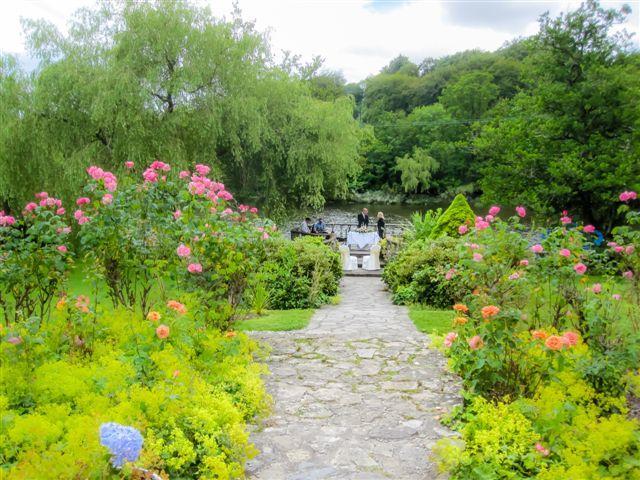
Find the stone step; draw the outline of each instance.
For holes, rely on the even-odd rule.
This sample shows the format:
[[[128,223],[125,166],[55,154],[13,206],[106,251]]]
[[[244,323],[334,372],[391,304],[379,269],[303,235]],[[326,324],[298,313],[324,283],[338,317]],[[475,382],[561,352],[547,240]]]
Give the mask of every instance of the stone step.
[[[356,270],[344,271],[344,275],[350,277],[381,277],[382,273],[382,269],[378,270],[364,270],[359,268]]]

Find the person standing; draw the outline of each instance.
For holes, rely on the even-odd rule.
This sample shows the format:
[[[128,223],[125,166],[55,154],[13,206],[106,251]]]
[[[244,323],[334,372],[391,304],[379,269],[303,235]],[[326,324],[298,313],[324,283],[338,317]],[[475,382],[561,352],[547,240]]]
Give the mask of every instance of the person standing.
[[[377,217],[377,228],[379,237],[382,239],[384,238],[385,230],[385,223],[384,216],[383,212],[378,212]]]
[[[363,208],[361,213],[360,214],[359,213],[357,218],[358,222],[358,228],[364,227],[368,227],[369,225],[369,221],[368,210],[367,208]]]
[[[318,218],[318,219],[314,226],[313,227],[313,232],[317,234],[323,234],[327,232],[325,230],[326,228],[322,218]]]

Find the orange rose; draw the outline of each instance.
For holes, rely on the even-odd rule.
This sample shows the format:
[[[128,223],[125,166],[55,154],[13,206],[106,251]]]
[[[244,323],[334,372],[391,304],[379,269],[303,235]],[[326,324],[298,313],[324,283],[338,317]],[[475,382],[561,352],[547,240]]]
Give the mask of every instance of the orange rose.
[[[551,350],[557,351],[562,349],[564,344],[565,344],[565,340],[561,337],[556,335],[551,335],[546,339],[545,343],[546,347],[550,349]]]
[[[153,322],[156,322],[160,320],[161,316],[161,315],[159,312],[155,311],[150,311],[147,316],[147,319]]]
[[[481,309],[482,316],[484,319],[488,319],[496,315],[500,312],[500,308],[496,306],[490,305],[486,306]]]
[[[157,327],[156,332],[157,337],[161,339],[165,339],[169,337],[170,330],[168,326],[164,325],[161,325]]]
[[[546,331],[542,330],[535,330],[531,332],[531,334],[534,339],[545,340],[547,339],[549,335]]]
[[[233,338],[237,335],[235,331],[229,331],[225,333],[225,337],[228,338]]]
[[[180,303],[174,300],[170,300],[166,303],[168,308],[173,310],[179,314],[182,315],[188,312],[185,305]]]
[[[467,317],[459,316],[454,318],[454,324],[457,325],[463,325],[467,323],[468,321]]]
[[[462,304],[455,304],[453,307],[454,310],[461,313],[468,313],[469,311],[468,307],[466,305]]]

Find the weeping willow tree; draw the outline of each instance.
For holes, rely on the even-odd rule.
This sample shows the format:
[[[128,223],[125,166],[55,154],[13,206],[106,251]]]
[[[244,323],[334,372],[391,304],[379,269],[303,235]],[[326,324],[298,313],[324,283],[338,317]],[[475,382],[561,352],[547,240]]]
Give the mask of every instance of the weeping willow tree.
[[[17,209],[34,190],[45,189],[70,199],[83,180],[83,168],[95,163],[117,173],[129,159],[141,167],[157,157],[179,168],[205,162],[214,166],[218,176],[243,196],[262,203],[274,212],[293,206],[322,206],[326,199],[345,196],[349,182],[359,173],[358,128],[352,117],[353,105],[347,96],[324,102],[313,97],[309,80],[274,63],[267,39],[235,11],[230,20],[216,18],[210,10],[184,1],[100,3],[97,8],[77,11],[65,36],[49,23],[30,20],[23,22],[30,54],[40,62],[33,76],[23,74],[12,57],[2,57],[0,84],[2,130],[0,134],[0,198],[5,207]]]
[[[431,184],[433,174],[438,171],[440,165],[438,161],[429,155],[428,151],[419,147],[414,147],[411,155],[406,154],[402,157],[396,158],[396,168],[401,174],[401,183],[402,187],[406,193],[417,193],[428,190]]]

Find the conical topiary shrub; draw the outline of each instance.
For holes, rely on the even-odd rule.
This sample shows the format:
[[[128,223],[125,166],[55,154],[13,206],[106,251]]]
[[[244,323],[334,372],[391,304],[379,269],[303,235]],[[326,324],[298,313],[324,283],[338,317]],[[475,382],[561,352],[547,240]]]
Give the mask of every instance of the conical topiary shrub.
[[[474,225],[475,215],[463,194],[458,194],[444,213],[440,217],[430,234],[430,238],[435,239],[445,235],[452,236],[459,236],[458,228],[464,224],[470,226]]]

